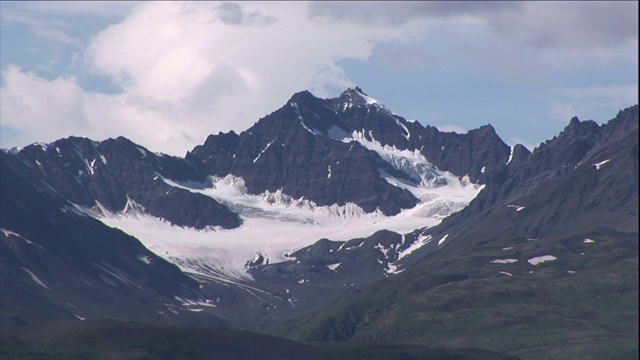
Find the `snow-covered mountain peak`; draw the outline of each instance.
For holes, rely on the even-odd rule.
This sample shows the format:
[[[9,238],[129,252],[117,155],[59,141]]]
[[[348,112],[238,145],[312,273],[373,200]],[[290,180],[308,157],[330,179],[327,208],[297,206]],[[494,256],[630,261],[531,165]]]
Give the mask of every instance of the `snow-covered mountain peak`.
[[[338,99],[339,103],[338,109],[343,111],[349,109],[353,107],[361,107],[365,108],[370,107],[374,107],[378,109],[388,111],[386,107],[376,99],[372,98],[362,91],[359,87],[355,87],[355,89],[349,88],[340,94]]]

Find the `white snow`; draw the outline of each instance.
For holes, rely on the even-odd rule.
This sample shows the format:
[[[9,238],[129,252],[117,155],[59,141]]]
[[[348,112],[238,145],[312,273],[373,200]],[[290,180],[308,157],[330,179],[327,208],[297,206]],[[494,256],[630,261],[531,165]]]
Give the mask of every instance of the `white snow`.
[[[496,259],[491,261],[491,263],[498,264],[507,264],[514,263],[518,261],[517,259],[512,259],[508,258],[510,259]]]
[[[345,131],[341,128],[335,125],[332,125],[327,131],[327,136],[333,139],[341,141],[344,139],[350,138],[350,135]]]
[[[22,269],[29,274],[33,281],[37,283],[40,286],[44,288],[49,289],[49,287],[40,279],[32,272],[28,269],[23,267]]]
[[[230,175],[223,178],[213,177],[204,183],[178,183],[156,175],[167,184],[211,197],[224,204],[241,217],[243,224],[237,229],[208,228],[203,230],[173,226],[167,221],[148,215],[141,206],[129,200],[126,209],[117,213],[111,213],[98,204],[92,209],[83,209],[109,226],[118,228],[138,238],[149,250],[175,264],[185,271],[197,275],[235,283],[238,279],[252,280],[244,265],[259,251],[273,263],[288,260],[284,254],[311,244],[322,238],[340,241],[369,236],[379,230],[386,229],[403,234],[417,229],[435,226],[451,213],[461,210],[482,190],[483,186],[471,183],[467,177],[460,178],[436,168],[418,151],[399,150],[395,147],[383,146],[378,141],[365,139],[363,132],[354,132],[350,135],[334,125],[328,132],[329,137],[345,142],[355,141],[376,152],[394,167],[405,172],[414,179],[415,183],[391,176],[383,171],[380,172],[387,182],[409,191],[421,201],[417,206],[390,217],[379,211],[368,213],[355,204],[320,206],[305,198],[294,199],[280,190],[256,195],[248,194],[243,179]],[[399,254],[399,260],[431,241],[430,236],[420,238]],[[439,240],[440,245],[446,240],[446,236]]]
[[[146,264],[151,264],[151,258],[145,255],[140,254],[140,255],[137,256],[137,259],[145,263]]]
[[[393,263],[388,263],[388,269],[384,269],[387,274],[398,274],[406,270],[407,269],[399,269],[398,265],[397,265]]]
[[[485,174],[486,170],[486,166],[483,166],[481,170],[481,173],[484,174]]]
[[[439,246],[445,242],[449,234],[447,234],[443,236],[438,242],[438,246]]]
[[[515,146],[511,146],[510,150],[510,154],[508,160],[505,165],[508,165],[513,159],[513,155]]]
[[[606,159],[608,160],[605,160],[601,162],[594,164],[592,165],[595,166],[597,170],[599,170],[601,166],[609,162],[610,160],[611,159]]]
[[[432,241],[432,237],[431,235],[427,235],[425,236],[421,236],[415,241],[406,249],[402,251],[398,254],[398,260],[399,260],[409,255],[420,248],[426,245]]]
[[[147,153],[144,149],[140,147],[136,147],[139,152],[145,157],[147,157]]]
[[[95,169],[94,167],[96,159],[92,160],[90,164],[87,163],[88,166],[87,167],[89,171],[92,174],[90,175],[94,175],[94,171]],[[87,162],[86,160],[85,158],[85,162]]]
[[[500,271],[499,273],[510,276],[513,276],[511,273],[503,271]]]
[[[340,263],[334,263],[336,264],[325,265],[331,270],[336,271],[336,269],[342,264]]]
[[[356,141],[366,148],[376,152],[383,159],[395,168],[409,175],[416,183],[394,177],[379,168],[380,175],[390,184],[410,191],[421,202],[411,210],[425,217],[438,216],[445,217],[464,208],[483,189],[484,185],[472,184],[467,177],[459,178],[448,172],[441,171],[433,165],[417,150],[399,150],[393,146],[383,145],[374,139],[371,133],[367,134],[373,140],[368,140],[362,132],[354,131],[350,137],[333,138],[345,142]]]
[[[298,119],[303,127],[309,132],[315,135],[319,135],[322,133],[318,130],[313,128],[311,128],[306,124],[305,123],[304,119],[301,114],[299,110],[298,104],[296,102],[292,102],[291,105],[295,109]]]
[[[555,256],[549,255],[542,255],[544,256],[535,257],[527,260],[530,264],[535,265],[537,265],[544,262],[553,261],[557,259]]]
[[[525,207],[516,205],[507,205],[507,207],[511,208],[515,208],[516,211],[519,212],[525,209]]]
[[[331,165],[328,165],[327,172],[327,178],[330,178],[332,174],[331,171]]]
[[[199,306],[212,307],[216,307],[216,306],[212,301],[208,299],[200,300],[195,300],[185,299],[178,296],[174,296],[174,299],[180,302],[181,302],[182,306]]]
[[[589,239],[590,238],[585,238],[583,242],[586,243],[595,243],[595,240]]]
[[[10,230],[2,228],[0,228],[0,231],[6,236],[14,236],[19,238],[23,240],[27,243],[38,247],[43,250],[45,250],[43,247],[27,239],[21,235],[14,232]]]
[[[411,135],[408,129],[399,119],[395,118],[394,118],[396,123],[404,132],[405,133],[401,135],[404,137],[408,140],[410,139],[410,135]]]
[[[504,247],[506,248],[502,248],[502,250],[510,250],[514,248],[515,247]]]
[[[267,144],[260,152],[257,156],[257,157],[253,159],[253,163],[256,163],[259,158],[260,158],[262,154],[268,150],[270,146],[274,143],[275,140],[273,140]]]

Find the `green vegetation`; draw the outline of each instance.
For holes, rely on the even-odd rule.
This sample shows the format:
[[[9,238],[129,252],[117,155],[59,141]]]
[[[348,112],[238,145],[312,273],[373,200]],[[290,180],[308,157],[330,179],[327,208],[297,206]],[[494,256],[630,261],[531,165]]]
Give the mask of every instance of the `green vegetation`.
[[[526,239],[507,239],[495,242],[477,242],[478,246],[465,246],[445,248],[404,273],[376,284],[302,319],[292,321],[272,329],[272,333],[299,341],[333,341],[337,340],[399,342],[443,348],[465,347],[487,349],[528,359],[638,359],[638,304],[638,234],[625,234],[602,231],[588,235],[595,243],[584,243],[585,236],[541,239],[530,241]],[[528,264],[527,259],[552,253],[558,260],[536,265]],[[502,264],[491,261],[506,258],[518,259],[515,263]]]
[[[513,358],[488,351],[472,349],[435,349],[422,346],[408,346],[404,345],[352,343],[347,342],[304,344],[270,336],[236,331],[181,327],[166,327],[109,320],[88,320],[84,321],[63,321],[39,324],[5,330],[0,333],[0,358],[8,360],[57,360],[89,360],[126,359],[149,360],[245,359],[267,360],[274,359],[331,360],[345,359],[362,360],[422,359],[441,360],[500,360]]]

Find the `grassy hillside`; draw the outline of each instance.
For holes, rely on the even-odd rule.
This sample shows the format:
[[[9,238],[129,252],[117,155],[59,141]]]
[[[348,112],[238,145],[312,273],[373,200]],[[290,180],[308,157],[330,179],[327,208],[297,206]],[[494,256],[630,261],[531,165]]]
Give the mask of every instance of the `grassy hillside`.
[[[428,359],[433,360],[506,360],[515,358],[488,351],[472,349],[435,349],[423,346],[410,346],[383,344],[339,343],[304,344],[272,336],[243,332],[187,327],[165,327],[136,323],[107,320],[49,322],[0,331],[0,358],[7,360],[13,359],[28,360],[42,359],[79,360],[130,359],[149,360],[153,359],[184,360],[208,359],[243,360],[247,359],[266,360],[276,359],[325,360],[351,359],[356,360]]]

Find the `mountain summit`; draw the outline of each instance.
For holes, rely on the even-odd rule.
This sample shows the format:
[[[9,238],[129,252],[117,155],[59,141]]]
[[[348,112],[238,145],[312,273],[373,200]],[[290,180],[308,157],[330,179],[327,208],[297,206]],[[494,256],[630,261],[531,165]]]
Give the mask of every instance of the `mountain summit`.
[[[186,324],[272,332],[303,341],[334,340],[404,342],[433,346],[486,348],[528,358],[576,358],[637,357],[638,203],[638,105],[625,109],[604,125],[573,118],[562,132],[531,152],[520,144],[509,148],[489,124],[462,134],[445,132],[401,117],[356,87],[330,99],[321,99],[306,91],[296,93],[283,105],[244,131],[213,134],[182,158],[155,153],[122,137],[99,142],[77,137],[0,152],[2,183],[0,206],[1,288],[0,325],[7,327],[58,319],[114,318],[165,324]]]

